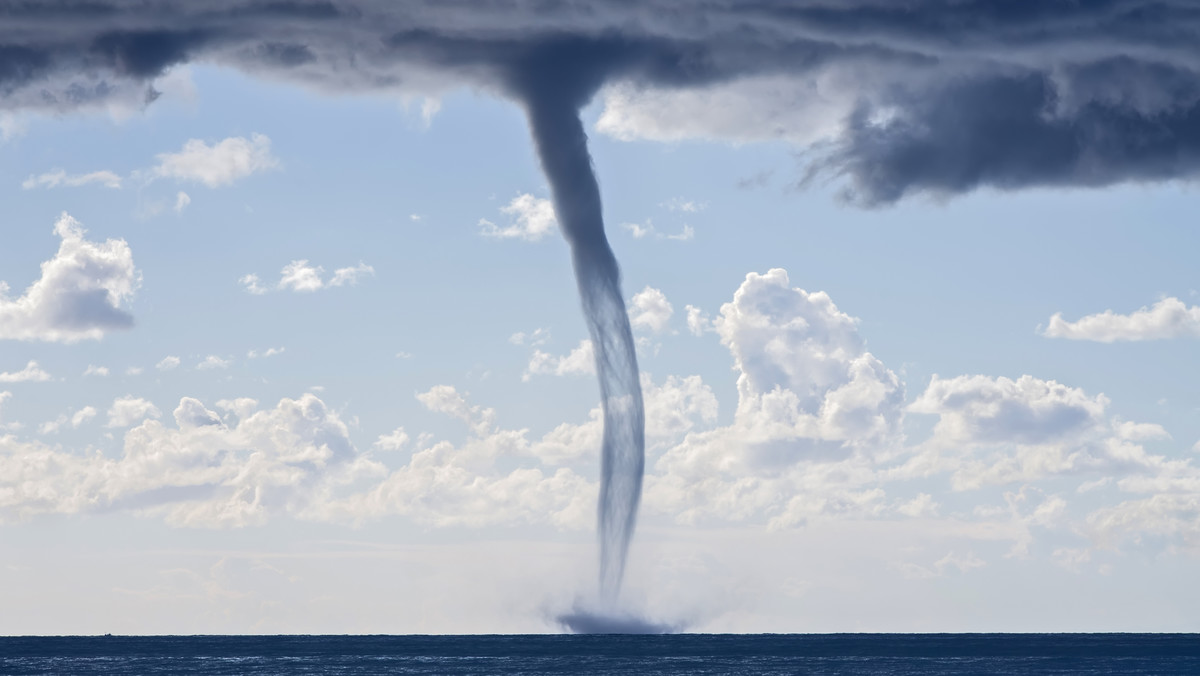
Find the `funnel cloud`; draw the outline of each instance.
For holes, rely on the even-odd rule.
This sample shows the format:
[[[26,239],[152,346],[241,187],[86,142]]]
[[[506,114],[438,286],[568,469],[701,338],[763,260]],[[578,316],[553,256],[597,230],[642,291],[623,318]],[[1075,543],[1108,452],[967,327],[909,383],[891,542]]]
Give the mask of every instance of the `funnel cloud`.
[[[641,496],[644,467],[644,409],[633,336],[621,289],[619,268],[605,234],[599,188],[592,167],[586,135],[577,110],[594,92],[596,81],[569,68],[573,62],[550,50],[532,67],[514,72],[514,88],[524,103],[535,146],[552,191],[557,218],[571,250],[575,274],[587,325],[592,341],[604,415],[598,523],[600,550],[600,593],[606,603],[616,603]],[[541,77],[529,77],[531,70]]]

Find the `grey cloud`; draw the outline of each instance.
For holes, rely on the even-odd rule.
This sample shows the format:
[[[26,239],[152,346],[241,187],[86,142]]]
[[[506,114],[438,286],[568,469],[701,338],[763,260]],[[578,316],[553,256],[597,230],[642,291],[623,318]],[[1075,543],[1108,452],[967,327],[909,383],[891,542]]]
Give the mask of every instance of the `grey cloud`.
[[[821,167],[847,175],[851,184],[845,193],[850,199],[870,205],[892,202],[915,192],[953,194],[984,186],[1013,189],[1035,186],[1102,186],[1129,180],[1156,181],[1193,176],[1200,167],[1200,106],[1193,91],[1200,78],[1182,83],[1181,70],[1161,65],[1132,64],[1125,58],[1102,61],[1069,71],[1067,77],[1077,76],[1081,91],[1090,81],[1121,89],[1115,97],[1094,95],[1071,111],[1055,112],[1063,96],[1049,77],[1039,73],[1015,73],[947,82],[939,88],[898,93],[885,101],[903,111],[899,118],[883,125],[869,122],[870,108],[861,108],[852,117],[845,136],[833,153],[821,161]],[[1146,106],[1128,97],[1141,88],[1151,88],[1164,101],[1144,112]]]
[[[168,66],[187,61],[190,54],[197,51],[213,38],[213,34],[203,30],[136,30],[132,31],[113,31],[100,34],[90,42],[87,51],[103,65],[118,73],[136,78],[152,77],[159,74]]]
[[[68,110],[119,97],[144,106],[157,96],[152,80],[174,64],[196,61],[221,64],[326,89],[355,90],[399,89],[428,90],[465,85],[487,88],[524,101],[552,87],[564,104],[578,105],[612,82],[657,89],[700,88],[748,77],[776,75],[803,79],[837,71],[849,83],[852,105],[835,137],[812,154],[811,174],[844,177],[847,197],[864,205],[886,204],[915,193],[953,194],[980,187],[1099,186],[1128,181],[1158,181],[1194,176],[1200,163],[1200,8],[1180,3],[1127,0],[1021,3],[998,0],[919,0],[902,4],[870,1],[646,2],[271,2],[240,0],[191,4],[100,0],[89,2],[6,3],[0,7],[0,107]]]

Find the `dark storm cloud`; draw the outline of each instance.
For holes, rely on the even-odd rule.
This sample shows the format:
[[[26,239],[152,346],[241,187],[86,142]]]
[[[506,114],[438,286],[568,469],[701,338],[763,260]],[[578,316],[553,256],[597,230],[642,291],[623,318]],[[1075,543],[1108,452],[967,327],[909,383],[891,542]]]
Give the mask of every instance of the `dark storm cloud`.
[[[205,31],[195,30],[174,31],[170,30],[146,30],[142,31],[114,31],[99,35],[90,43],[88,52],[101,63],[116,72],[136,78],[149,78],[158,75],[169,66],[187,61],[190,55],[202,47],[213,36]]]
[[[915,193],[955,194],[978,187],[1091,186],[1194,177],[1200,166],[1200,7],[1194,2],[1133,0],[966,0],[735,2],[665,0],[590,2],[521,1],[459,2],[267,2],[223,0],[200,3],[132,1],[54,2],[0,2],[0,109],[53,109],[59,112],[121,96],[137,102],[154,100],[149,81],[173,65],[186,62],[214,63],[334,91],[393,89],[432,91],[462,85],[486,88],[520,100],[551,87],[576,106],[607,84],[625,82],[641,88],[696,89],[763,75],[804,80],[835,71],[843,73],[853,102],[837,134],[813,153],[815,173],[843,176],[848,197],[866,205],[888,203]]]
[[[938,88],[897,94],[887,100],[904,111],[902,118],[887,124],[870,124],[865,108],[854,115],[838,148],[823,163],[849,176],[848,196],[870,203],[887,203],[919,191],[946,194],[961,192],[980,186],[1011,189],[1035,186],[1102,186],[1128,180],[1166,180],[1193,175],[1200,166],[1200,108],[1196,105],[1168,105],[1145,112],[1126,99],[1090,98],[1066,114],[1054,114],[1061,95],[1050,79],[1036,72],[953,80]],[[1151,83],[1160,92],[1168,94],[1173,76],[1167,68],[1141,69],[1148,77],[1127,82],[1132,85]],[[1109,63],[1088,65],[1093,74],[1108,83],[1119,83],[1120,67]]]

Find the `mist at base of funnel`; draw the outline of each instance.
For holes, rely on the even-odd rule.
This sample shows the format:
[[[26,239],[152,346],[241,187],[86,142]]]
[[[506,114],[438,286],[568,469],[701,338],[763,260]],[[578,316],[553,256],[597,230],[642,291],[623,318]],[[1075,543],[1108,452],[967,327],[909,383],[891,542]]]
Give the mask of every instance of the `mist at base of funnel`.
[[[558,616],[554,620],[563,628],[573,634],[626,634],[657,635],[679,633],[686,630],[688,623],[684,622],[672,623],[657,622],[631,614],[613,610],[608,611],[578,608]]]

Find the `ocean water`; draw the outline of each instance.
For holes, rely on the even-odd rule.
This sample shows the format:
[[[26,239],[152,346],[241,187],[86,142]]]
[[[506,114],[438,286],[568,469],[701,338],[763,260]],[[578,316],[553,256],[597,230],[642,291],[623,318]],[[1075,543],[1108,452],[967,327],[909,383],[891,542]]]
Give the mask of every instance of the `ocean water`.
[[[166,674],[649,674],[840,674],[936,675],[1029,674],[1150,674],[1161,676],[1200,674],[1200,634],[940,634],[718,635],[685,634],[660,636],[612,635],[453,636],[302,636],[0,637],[0,674],[143,675]]]

